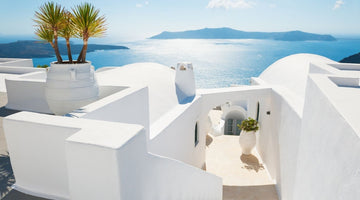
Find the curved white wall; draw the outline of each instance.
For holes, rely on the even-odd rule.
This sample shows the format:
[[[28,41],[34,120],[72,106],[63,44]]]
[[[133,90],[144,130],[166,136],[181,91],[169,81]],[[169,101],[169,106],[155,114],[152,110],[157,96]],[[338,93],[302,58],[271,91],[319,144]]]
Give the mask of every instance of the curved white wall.
[[[304,98],[307,78],[308,77],[309,69],[310,62],[332,63],[336,63],[336,62],[322,56],[311,54],[293,54],[295,55],[288,56],[277,61],[271,65],[265,70],[260,74],[259,78],[268,83],[268,84],[277,85],[284,87],[288,89],[292,92],[299,96],[300,98]]]

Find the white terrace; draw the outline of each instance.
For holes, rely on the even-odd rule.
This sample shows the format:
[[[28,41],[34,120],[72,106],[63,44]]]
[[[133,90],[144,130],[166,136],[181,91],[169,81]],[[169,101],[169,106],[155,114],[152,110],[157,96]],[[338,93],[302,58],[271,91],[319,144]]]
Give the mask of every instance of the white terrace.
[[[281,59],[272,65],[257,78],[252,79],[251,86],[211,89],[198,89],[193,97],[185,96],[179,89],[189,87],[192,69],[187,69],[188,75],[181,75],[181,70],[151,63],[140,63],[117,68],[104,68],[96,72],[100,88],[101,99],[64,116],[51,116],[45,101],[44,92],[46,72],[42,71],[6,77],[6,90],[9,102],[7,108],[32,112],[20,112],[4,118],[3,125],[16,181],[15,189],[35,196],[59,199],[174,199],[279,199],[290,200],[317,199],[360,199],[360,138],[360,105],[360,88],[359,83],[360,65],[338,63],[317,55],[299,54]],[[244,157],[236,146],[236,136],[207,136],[209,132],[215,135],[229,132],[229,121],[241,120],[245,117],[257,118],[260,124],[260,130],[257,134],[257,145],[251,157]],[[223,113],[217,123],[208,117],[216,106],[221,106]],[[242,167],[243,172],[236,171],[237,166]],[[9,71],[3,72],[0,65],[0,72],[9,75]],[[227,173],[225,168],[234,165]],[[179,75],[184,79],[179,81]]]

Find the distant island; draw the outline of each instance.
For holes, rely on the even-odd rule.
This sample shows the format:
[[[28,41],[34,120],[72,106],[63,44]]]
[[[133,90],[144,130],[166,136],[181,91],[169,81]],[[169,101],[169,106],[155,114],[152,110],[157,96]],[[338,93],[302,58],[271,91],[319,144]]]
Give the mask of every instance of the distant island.
[[[55,56],[54,51],[50,44],[34,40],[28,40],[24,41],[20,41],[9,43],[0,44],[0,57],[5,58],[34,58],[51,57]],[[89,44],[88,47],[87,52],[92,52],[98,50],[104,50],[125,49],[130,49],[124,46],[108,45]],[[81,51],[82,45],[83,44],[71,44],[72,53],[77,54]],[[59,44],[60,53],[66,55],[67,53],[66,44],[61,42]]]
[[[340,63],[360,63],[360,51],[359,53],[352,55],[341,60]]]
[[[180,32],[168,32],[166,31],[154,36],[153,36],[148,39],[266,39],[288,41],[304,41],[308,40],[327,41],[334,41],[336,40],[333,36],[329,35],[323,35],[311,33],[308,33],[300,31],[278,32],[247,32],[233,29],[229,28],[205,28],[198,30],[192,30]]]

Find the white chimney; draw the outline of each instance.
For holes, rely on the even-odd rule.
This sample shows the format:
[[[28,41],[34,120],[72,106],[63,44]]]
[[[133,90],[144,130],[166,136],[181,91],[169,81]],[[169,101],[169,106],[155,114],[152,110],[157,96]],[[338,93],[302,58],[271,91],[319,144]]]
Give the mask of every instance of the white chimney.
[[[186,98],[195,96],[196,90],[195,83],[195,79],[194,74],[193,67],[192,63],[186,62],[182,62],[177,64],[175,80],[175,85],[176,83],[177,90],[180,90],[182,94],[181,95],[181,99],[186,99]]]

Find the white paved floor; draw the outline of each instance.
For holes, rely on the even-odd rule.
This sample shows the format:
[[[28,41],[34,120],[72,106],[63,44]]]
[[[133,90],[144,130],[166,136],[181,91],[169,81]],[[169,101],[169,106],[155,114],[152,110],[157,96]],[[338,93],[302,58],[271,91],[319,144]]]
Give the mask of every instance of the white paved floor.
[[[240,146],[238,142],[239,136],[228,136],[224,135],[222,136],[214,137],[208,136],[207,140],[206,161],[206,170],[211,173],[223,178],[223,199],[228,200],[233,200],[237,199],[246,200],[274,200],[278,198],[275,186],[268,173],[265,166],[262,163],[262,161],[255,149],[251,155],[242,155]]]

